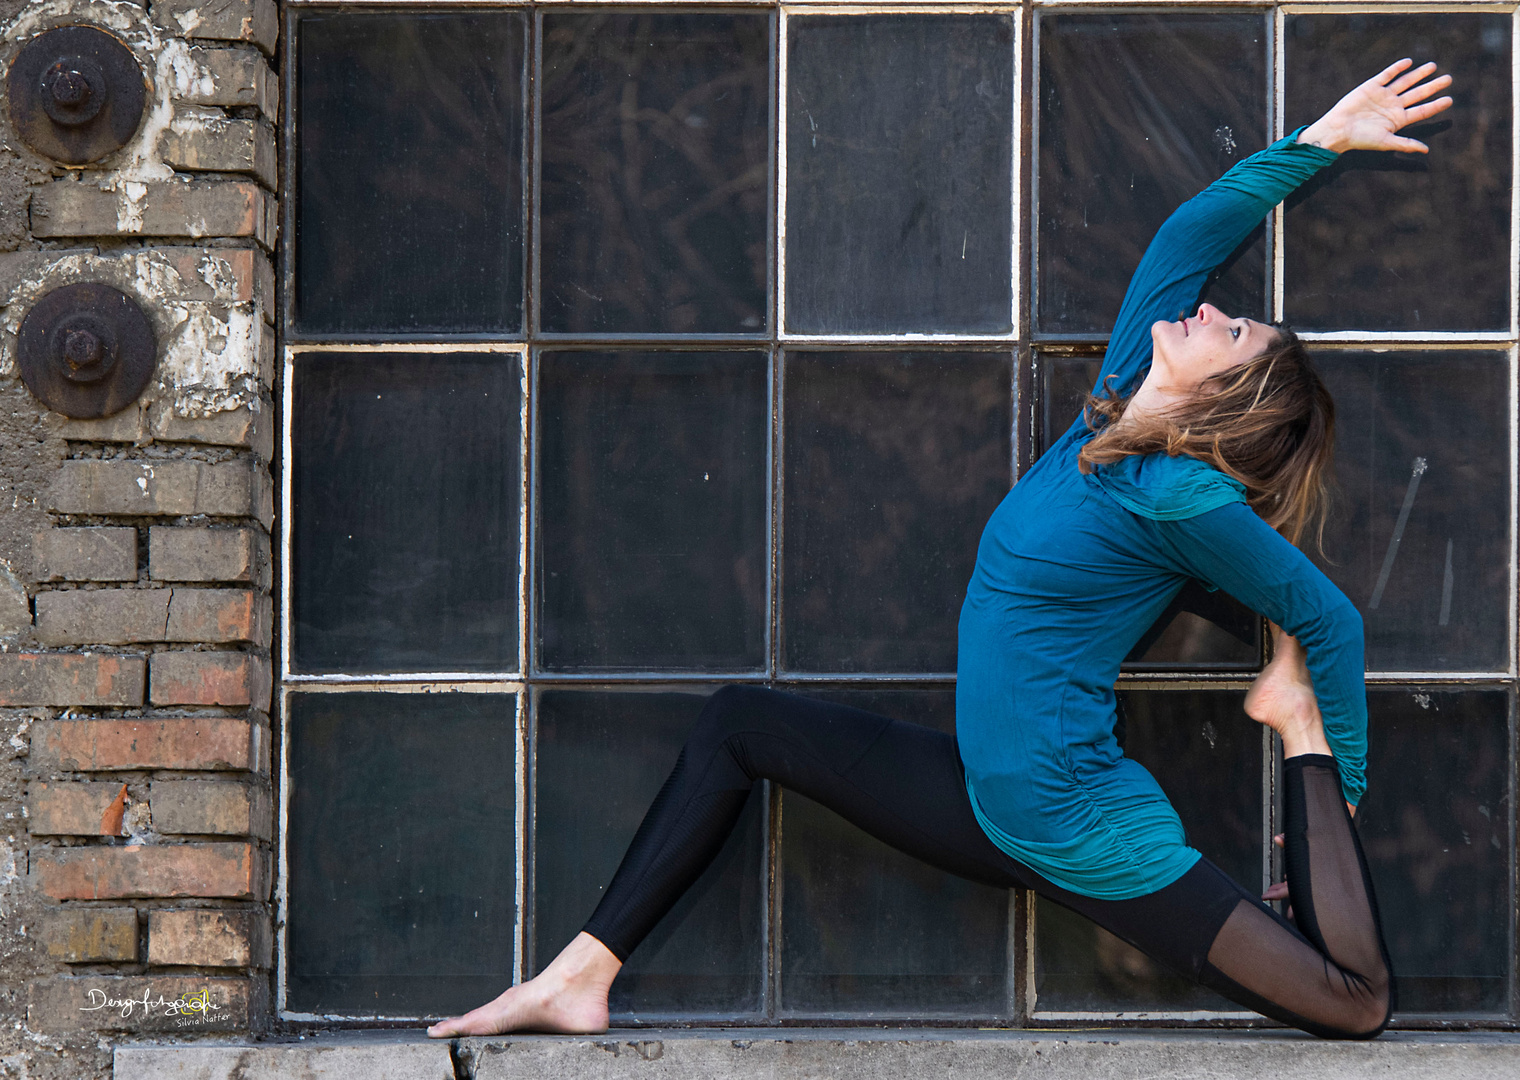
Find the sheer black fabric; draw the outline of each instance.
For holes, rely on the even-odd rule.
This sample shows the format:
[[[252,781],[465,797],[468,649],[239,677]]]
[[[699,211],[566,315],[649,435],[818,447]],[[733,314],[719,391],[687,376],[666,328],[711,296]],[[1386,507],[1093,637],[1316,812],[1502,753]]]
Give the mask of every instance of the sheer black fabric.
[[[976,821],[965,790],[963,769],[954,736],[864,711],[762,688],[729,686],[717,691],[708,702],[585,930],[624,961],[719,852],[755,781],[767,778],[839,813],[880,840],[942,869],[998,888],[1027,888],[1079,912],[1159,961],[1246,1006],[1320,1036],[1366,1038],[1381,1032],[1391,1012],[1391,977],[1364,858],[1343,802],[1333,759],[1313,755],[1289,759],[1285,773],[1289,880],[1298,929],[1260,902],[1205,858],[1162,890],[1129,900],[1098,900],[1061,889],[992,845]]]

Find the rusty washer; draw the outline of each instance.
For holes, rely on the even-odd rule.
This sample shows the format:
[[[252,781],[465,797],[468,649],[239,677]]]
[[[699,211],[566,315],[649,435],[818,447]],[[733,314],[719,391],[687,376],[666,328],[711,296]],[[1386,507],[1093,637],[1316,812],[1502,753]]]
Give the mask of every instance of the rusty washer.
[[[50,30],[32,39],[20,50],[9,71],[8,86],[11,119],[21,139],[40,153],[65,164],[83,164],[98,159],[122,147],[138,129],[147,99],[147,84],[133,52],[113,35],[91,26],[70,26]]]
[[[156,364],[156,344],[152,327],[142,309],[127,295],[104,284],[86,283],[61,287],[43,296],[24,317],[18,333],[18,358],[21,375],[29,391],[51,409],[70,417],[90,419],[112,415],[135,401],[152,377]]]

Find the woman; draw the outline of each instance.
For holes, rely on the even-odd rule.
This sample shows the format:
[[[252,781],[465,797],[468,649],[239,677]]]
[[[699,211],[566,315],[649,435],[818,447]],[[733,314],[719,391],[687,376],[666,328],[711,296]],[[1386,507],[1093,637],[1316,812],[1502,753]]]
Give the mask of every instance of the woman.
[[[1259,1012],[1323,1037],[1375,1037],[1389,1022],[1392,982],[1369,879],[1349,814],[1364,789],[1365,711],[1361,620],[1347,599],[1292,544],[1321,516],[1334,406],[1291,333],[1205,305],[1178,321],[1164,321],[1195,300],[1207,276],[1282,199],[1345,149],[1428,151],[1395,131],[1447,109],[1450,97],[1428,100],[1451,81],[1405,59],[1353,90],[1321,119],[1241,163],[1170,217],[1149,248],[1130,286],[1087,412],[1011,491],[986,526],[960,621],[956,736],[760,687],[727,687],[713,694],[588,925],[539,976],[469,1013],[428,1028],[433,1037],[513,1031],[601,1032],[608,1025],[607,992],[622,962],[718,853],[756,780],[767,778],[833,809],[875,836],[940,868],[993,886],[1027,888],[1078,911],[1168,966]],[[1267,898],[1291,895],[1294,924],[1278,915],[1186,845],[1180,821],[1154,779],[1116,744],[1114,684],[1122,658],[1190,580],[1231,594],[1274,621],[1274,656],[1247,694],[1246,713],[1280,733],[1284,754],[1287,889],[1274,885]]]

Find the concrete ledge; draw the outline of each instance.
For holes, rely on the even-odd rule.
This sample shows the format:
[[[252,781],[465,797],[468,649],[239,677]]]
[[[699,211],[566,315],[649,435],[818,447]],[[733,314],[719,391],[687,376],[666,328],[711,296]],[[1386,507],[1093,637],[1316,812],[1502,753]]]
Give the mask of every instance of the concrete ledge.
[[[219,1044],[121,1046],[115,1052],[114,1080],[520,1080],[571,1076],[584,1080],[760,1080],[920,1080],[923,1076],[979,1080],[1037,1077],[1046,1080],[1129,1080],[1136,1077],[1247,1080],[1513,1080],[1520,1072],[1520,1033],[1393,1033],[1369,1043],[1326,1042],[1278,1030],[1229,1032],[1092,1030],[1083,1032],[817,1029],[623,1030],[593,1037],[528,1036],[434,1042],[412,1031],[326,1033],[295,1041]]]

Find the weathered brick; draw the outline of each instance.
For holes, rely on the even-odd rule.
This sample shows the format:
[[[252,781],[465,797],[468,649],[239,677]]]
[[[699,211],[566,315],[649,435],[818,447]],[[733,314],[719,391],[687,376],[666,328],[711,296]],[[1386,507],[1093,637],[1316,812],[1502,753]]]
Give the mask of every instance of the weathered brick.
[[[189,106],[178,109],[159,141],[160,156],[165,163],[178,170],[197,172],[230,172],[251,174],[272,190],[276,185],[276,164],[274,135],[270,126],[258,120],[230,118],[220,111]]]
[[[272,122],[278,117],[278,79],[263,56],[251,49],[198,46],[190,50],[192,58],[206,76],[191,80],[190,88],[182,100],[199,104],[229,107],[252,106]]]
[[[0,565],[0,638],[13,638],[30,630],[33,622],[31,605],[26,587],[2,565]]]
[[[268,840],[272,833],[271,801],[269,793],[264,787],[234,782],[191,780],[160,780],[152,782],[149,800],[154,830],[167,835],[209,835],[250,836]]]
[[[246,407],[218,412],[205,417],[181,417],[174,412],[171,401],[147,403],[141,409],[128,409],[109,418],[86,420],[57,417],[52,428],[59,437],[73,441],[90,442],[145,443],[152,441],[201,443],[251,449],[261,462],[270,460],[273,450],[273,427],[271,410],[266,406],[257,410]]]
[[[268,662],[249,653],[188,651],[155,653],[150,661],[149,698],[155,705],[191,705],[250,706],[262,710],[268,710],[271,691],[271,677]]]
[[[253,302],[266,312],[266,320],[272,319],[274,300],[273,263],[264,252],[251,248],[168,247],[158,250],[172,265],[183,285],[183,298],[233,304]]]
[[[266,900],[268,879],[267,854],[248,843],[217,842],[202,844],[98,846],[32,849],[31,872],[43,894],[58,900],[148,897],[197,897],[254,900]]]
[[[151,418],[151,433],[159,442],[189,442],[250,448],[260,461],[269,461],[273,451],[273,427],[271,411],[266,407],[257,411],[244,407],[234,410],[227,410],[203,417],[179,417],[169,408],[154,411]],[[272,340],[272,335],[264,335],[263,340]]]
[[[265,647],[269,645],[271,602],[269,598],[244,589],[209,589],[175,588],[170,605],[166,640],[177,642],[229,643],[248,642]]]
[[[256,581],[261,542],[268,544],[261,535],[248,528],[221,529],[206,527],[153,526],[149,535],[149,574],[157,580],[179,582],[252,582]]]
[[[119,644],[164,640],[170,605],[171,589],[105,589],[39,593],[35,600],[37,637],[44,645]]]
[[[126,784],[85,782],[38,782],[30,785],[28,809],[30,831],[35,835],[124,835],[123,816],[127,800]]]
[[[264,978],[207,977],[202,975],[90,976],[56,976],[33,980],[28,988],[27,1029],[40,1032],[101,1031],[126,1031],[136,1033],[246,1032],[256,1025],[267,1004]]]
[[[135,961],[138,957],[138,914],[133,907],[68,906],[48,910],[44,915],[39,936],[45,945],[48,957],[54,960],[69,963]]]
[[[207,40],[248,42],[256,45],[266,53],[272,53],[278,34],[278,16],[274,0],[156,0],[151,9],[158,26],[192,40]]]
[[[271,934],[268,920],[261,912],[245,909],[209,909],[171,910],[159,909],[149,913],[148,942],[148,964],[169,966],[236,967],[268,968],[270,961]]]
[[[149,719],[77,719],[37,721],[32,727],[31,765],[34,769],[89,772],[152,768],[199,770],[260,770],[265,753],[266,729],[259,724],[240,717],[169,717]]]
[[[88,442],[119,442],[124,443],[147,442],[149,433],[146,419],[140,407],[132,406],[109,417],[93,419],[78,419],[63,417],[59,414],[49,413],[52,429],[59,437],[73,441]]]
[[[143,704],[146,664],[144,657],[89,654],[21,654],[0,654],[0,707],[53,706],[137,706]]]
[[[34,533],[32,546],[35,577],[37,581],[134,581],[137,576],[137,531],[123,526],[96,528],[53,528]]]
[[[122,182],[119,190],[103,189],[96,184],[62,179],[35,189],[30,202],[32,233],[38,237],[140,236],[145,237],[251,237],[268,250],[273,250],[277,225],[276,200],[255,181],[199,180],[180,179],[148,182]]]
[[[246,516],[261,513],[264,495],[252,461],[243,460],[216,464],[188,461],[112,461],[72,460],[63,462],[48,492],[48,508],[61,514]]]

